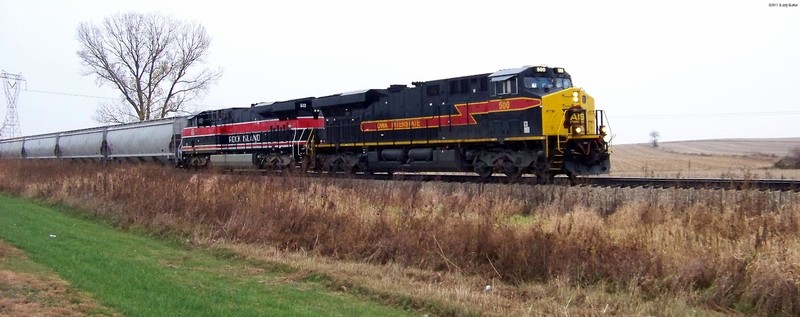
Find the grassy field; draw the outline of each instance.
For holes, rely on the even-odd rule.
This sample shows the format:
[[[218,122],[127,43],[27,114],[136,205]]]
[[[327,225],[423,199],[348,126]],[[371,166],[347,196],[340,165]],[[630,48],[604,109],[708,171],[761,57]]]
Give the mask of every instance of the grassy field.
[[[76,289],[62,279],[50,268],[29,259],[24,252],[0,241],[0,316],[113,316],[120,315],[110,308],[101,306],[88,294]]]
[[[315,276],[301,275],[295,276],[295,271],[283,266],[269,265],[217,257],[198,250],[187,250],[177,245],[166,245],[160,241],[119,231],[104,225],[71,216],[66,212],[34,204],[22,199],[0,196],[0,238],[26,252],[30,260],[20,251],[5,246],[3,265],[9,287],[4,287],[4,298],[9,298],[9,314],[24,316],[36,312],[48,312],[53,315],[112,315],[117,312],[128,316],[406,316],[408,312],[380,306],[343,292],[329,293],[324,283],[314,282]],[[62,301],[57,294],[38,301],[50,286],[31,288],[44,283],[32,277],[51,271],[56,273],[76,288],[88,292],[109,309],[89,303],[75,305],[74,309],[57,311],[12,305],[12,292],[24,298],[26,293],[35,299],[21,302],[39,302],[53,309]],[[58,291],[63,295],[74,291],[62,283],[54,282],[56,286],[61,285],[66,291]],[[68,304],[74,302],[82,303],[81,297],[76,295],[65,300]],[[20,287],[14,292],[11,287],[27,281],[28,287]],[[51,273],[39,280],[54,280]],[[14,276],[17,283],[8,282]],[[4,308],[0,308],[0,314],[5,315]],[[20,277],[25,272],[29,278]]]
[[[673,316],[727,314],[794,316],[800,314],[800,193],[712,190],[588,188],[578,187],[458,184],[227,175],[206,172],[198,173],[148,165],[101,165],[0,161],[0,191],[75,207],[120,226],[167,237],[178,237],[196,247],[222,249],[245,259],[292,267],[331,288],[341,289],[439,315],[664,315]]]

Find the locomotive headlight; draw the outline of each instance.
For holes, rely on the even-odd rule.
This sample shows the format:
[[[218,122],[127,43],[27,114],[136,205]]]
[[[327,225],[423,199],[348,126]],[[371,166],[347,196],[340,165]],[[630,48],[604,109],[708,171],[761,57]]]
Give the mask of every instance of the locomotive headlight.
[[[600,126],[600,133],[603,137],[604,136],[608,134],[608,128],[605,126]]]
[[[578,126],[574,129],[575,134],[581,134],[583,132],[582,127]]]
[[[574,103],[578,103],[579,99],[578,96],[579,98],[579,94],[577,91],[572,93],[573,97],[572,99]]]

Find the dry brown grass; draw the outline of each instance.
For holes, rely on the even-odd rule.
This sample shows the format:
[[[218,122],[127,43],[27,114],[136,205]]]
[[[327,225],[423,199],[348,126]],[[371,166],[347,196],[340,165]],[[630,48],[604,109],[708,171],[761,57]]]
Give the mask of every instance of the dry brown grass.
[[[537,315],[564,314],[683,315],[702,308],[731,313],[792,316],[800,314],[800,193],[748,191],[644,189],[606,189],[549,186],[483,185],[249,176],[196,173],[153,166],[116,165],[104,166],[78,164],[0,161],[0,190],[89,210],[125,226],[148,228],[151,232],[180,235],[197,244],[225,246],[252,257],[275,262],[289,261],[346,282],[341,286],[414,303],[440,314]],[[482,291],[486,283],[496,285],[493,292]]]

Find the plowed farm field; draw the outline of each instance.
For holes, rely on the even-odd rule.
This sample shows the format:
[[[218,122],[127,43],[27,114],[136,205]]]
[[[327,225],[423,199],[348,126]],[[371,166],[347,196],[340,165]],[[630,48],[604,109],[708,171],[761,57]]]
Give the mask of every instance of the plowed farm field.
[[[790,154],[792,149],[800,147],[800,138],[784,138],[782,139],[732,139],[666,142],[660,143],[658,147],[654,147],[650,144],[626,144],[613,146],[611,176],[642,177],[687,178],[731,178],[800,179],[800,169],[777,169],[773,167],[778,160]]]

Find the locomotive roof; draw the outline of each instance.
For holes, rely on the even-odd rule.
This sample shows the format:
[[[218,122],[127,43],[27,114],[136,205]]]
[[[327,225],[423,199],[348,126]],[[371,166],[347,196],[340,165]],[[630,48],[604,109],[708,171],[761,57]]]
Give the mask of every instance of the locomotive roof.
[[[381,94],[379,90],[373,89],[354,91],[321,97],[317,98],[312,101],[314,108],[322,108],[330,106],[354,103],[362,103],[372,99]]]
[[[363,89],[365,90],[360,90],[347,92],[339,94],[341,96],[345,96],[349,95],[360,94],[368,92],[371,89]]]
[[[492,81],[497,81],[504,80],[524,72],[534,67],[552,70],[553,72],[558,71],[559,74],[563,73],[566,74],[562,68],[558,67],[548,67],[544,65],[540,66],[533,66],[527,65],[519,68],[506,69],[495,72],[489,75],[490,78],[492,78]],[[542,70],[538,72],[543,72]]]
[[[510,69],[506,69],[495,72],[489,75],[489,77],[506,76],[512,76],[521,73],[530,68],[534,66],[522,66],[524,67]]]
[[[295,110],[296,104],[299,102],[306,102],[310,101],[314,99],[314,97],[304,97],[306,98],[301,98],[275,102],[262,102],[256,103],[251,105],[251,109],[256,112],[263,114],[274,112],[288,111]]]

